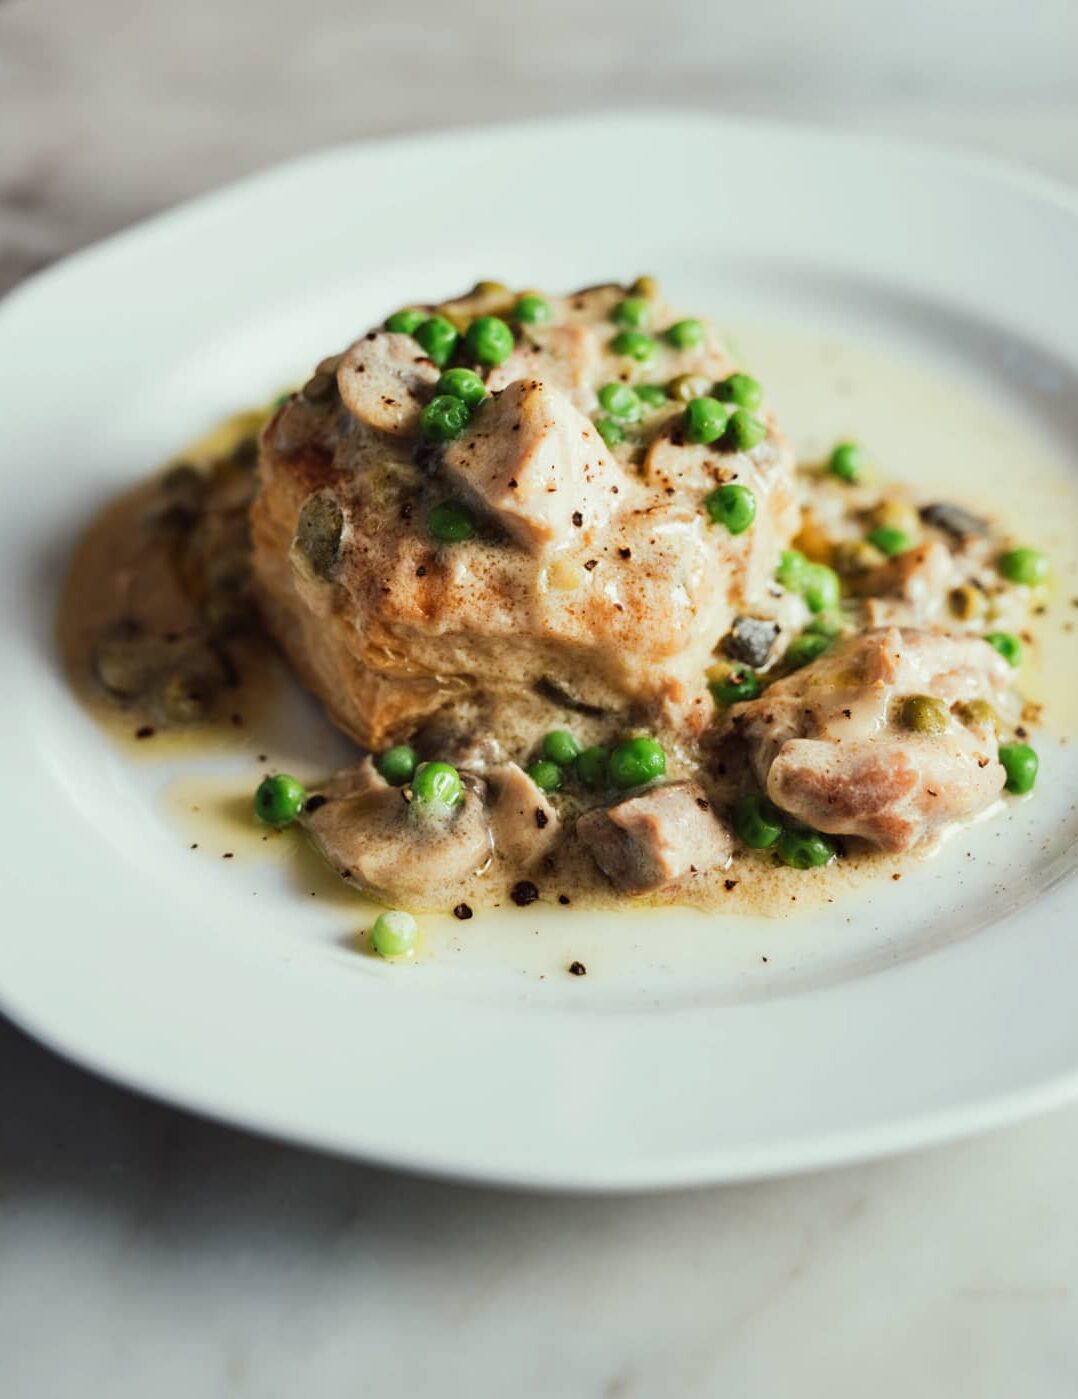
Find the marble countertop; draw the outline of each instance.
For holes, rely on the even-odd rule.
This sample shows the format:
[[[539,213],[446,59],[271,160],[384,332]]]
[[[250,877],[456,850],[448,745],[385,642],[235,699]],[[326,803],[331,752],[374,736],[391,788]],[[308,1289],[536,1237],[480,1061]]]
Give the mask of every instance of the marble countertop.
[[[535,1197],[417,1180],[268,1143],[149,1102],[80,1072],[0,1021],[0,1388],[6,1399],[340,1395],[596,1396],[890,1396],[1070,1399],[1078,1383],[1078,1108],[979,1140],[864,1167],[739,1188],[613,1199]],[[405,10],[391,1],[167,5],[158,0],[7,0],[0,11],[0,291],[62,254],[181,198],[298,151],[356,136],[550,111],[660,103],[837,123],[972,147],[1078,182],[1078,11],[1069,0],[1036,0],[990,19],[958,0],[912,0],[900,10],[865,0],[820,0],[800,17],[782,0],[732,7],[687,0],[660,11],[637,0],[598,0],[586,13],[564,0],[537,7],[485,0],[456,13],[423,0]]]

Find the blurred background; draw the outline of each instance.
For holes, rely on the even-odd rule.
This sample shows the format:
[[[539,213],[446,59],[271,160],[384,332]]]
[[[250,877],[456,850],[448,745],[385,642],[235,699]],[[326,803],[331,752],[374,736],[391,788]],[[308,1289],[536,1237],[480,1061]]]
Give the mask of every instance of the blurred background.
[[[340,1395],[596,1396],[874,1396],[1068,1399],[1078,1391],[1078,1110],[945,1150],[791,1181],[660,1197],[593,1200],[529,1197],[423,1182],[263,1142],[139,1099],[68,1066],[0,1020],[0,1391],[6,1399]],[[0,0],[0,291],[64,254],[203,189],[330,142],[555,113],[662,105],[855,127],[1002,156],[1078,185],[1078,4],[1071,0],[975,5],[969,0],[814,0],[666,0],[440,3],[388,0]],[[662,169],[641,169],[627,149],[622,169],[597,172],[597,201],[608,218],[632,218],[632,200],[664,196]],[[521,199],[542,198],[542,171],[522,172]]]
[[[805,119],[964,145],[1078,180],[1078,7],[1073,0],[1005,0],[987,7],[968,0],[822,0],[798,5],[785,0],[617,0],[475,0],[454,6],[429,0],[259,0],[0,0],[0,278],[6,286],[35,266],[178,200],[286,157],[330,143],[396,132],[605,108],[674,105],[782,119]],[[628,162],[608,187],[626,195],[662,178],[661,171],[641,171]]]

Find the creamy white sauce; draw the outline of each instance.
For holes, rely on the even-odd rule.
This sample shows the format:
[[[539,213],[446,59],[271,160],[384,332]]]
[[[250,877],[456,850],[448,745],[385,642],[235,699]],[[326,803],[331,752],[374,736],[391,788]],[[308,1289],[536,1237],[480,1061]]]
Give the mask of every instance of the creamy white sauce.
[[[703,975],[712,1000],[765,995],[875,966],[929,945],[942,914],[955,936],[1001,908],[998,889],[1022,890],[1030,871],[1057,869],[1074,816],[1047,781],[1030,801],[1006,801],[1000,817],[954,835],[933,859],[882,857],[806,872],[771,868],[767,856],[743,858],[723,877],[733,881],[716,914],[666,906],[604,911],[541,905],[480,910],[463,923],[450,916],[425,916],[417,967],[469,995],[515,974],[520,995],[529,996],[542,981],[558,983],[570,999],[581,980],[565,975],[570,961],[584,962],[589,976],[622,987],[630,1003],[675,992],[693,1002]],[[1046,549],[1054,566],[1044,614],[1030,623],[1021,688],[1044,706],[1045,734],[1033,736],[1049,771],[1054,754],[1078,728],[1078,606],[1078,478],[1049,436],[970,391],[882,353],[796,330],[744,325],[731,329],[741,363],[764,383],[769,400],[804,463],[823,459],[836,439],[854,437],[870,448],[882,479],[907,483],[927,498],[953,500],[1012,523],[1016,540]],[[195,861],[213,861],[245,895],[257,895],[267,912],[267,936],[277,935],[277,922],[353,957],[377,911],[328,872],[295,831],[273,836],[250,822],[250,796],[263,769],[285,769],[311,780],[340,760],[341,741],[303,699],[272,705],[273,725],[235,733],[243,770],[183,775],[167,783],[161,796],[164,820]],[[174,745],[139,744],[140,755],[176,757]]]

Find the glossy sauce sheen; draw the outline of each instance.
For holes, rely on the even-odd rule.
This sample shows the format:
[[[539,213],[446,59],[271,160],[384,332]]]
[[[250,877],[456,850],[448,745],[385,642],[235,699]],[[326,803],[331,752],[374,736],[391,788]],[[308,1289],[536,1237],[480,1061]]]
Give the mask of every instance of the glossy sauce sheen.
[[[1046,440],[990,403],[933,375],[875,352],[800,332],[745,326],[730,336],[738,360],[763,382],[803,464],[821,460],[838,438],[856,438],[871,450],[881,479],[909,485],[924,499],[947,499],[1005,519],[1028,542],[1048,551],[1054,570],[1043,613],[1030,620],[1020,686],[1027,697],[1043,705],[1046,731],[1060,737],[1078,729],[1078,662],[1073,629],[1078,621],[1078,555],[1072,528],[1078,503],[1074,478]],[[152,584],[153,602],[143,590],[142,607],[179,626],[190,620],[186,601],[172,585],[160,558],[150,556],[132,523],[143,515],[152,489],[140,486],[103,514],[90,530],[73,561],[61,611],[58,633],[70,674],[81,696],[117,737],[132,738],[142,725],[102,697],[89,672],[89,648],[94,631],[124,603],[116,561]],[[692,880],[687,886],[634,899],[637,905],[680,904],[727,913],[775,915],[838,901],[868,876],[892,878],[921,861],[875,853],[851,842],[844,859],[824,870],[798,871],[779,866],[767,852],[737,854],[729,867]],[[308,735],[281,730],[279,688],[294,684],[260,638],[242,643],[241,686],[213,724],[133,741],[140,758],[234,750],[265,757],[264,770],[288,767],[317,790],[316,774],[294,764]],[[171,788],[167,804],[195,845],[248,862],[289,852],[296,858],[297,888],[309,884],[325,892],[325,866],[299,850],[298,832],[269,836],[248,815],[258,771],[247,781],[192,775]],[[556,906],[625,908],[575,840],[569,840],[551,867],[531,875],[543,900]],[[440,906],[508,906],[516,874],[498,858],[482,875],[440,893]],[[526,762],[539,733],[552,726],[550,706],[538,705],[516,727],[498,734],[508,756]],[[587,722],[566,714],[560,721],[586,743],[592,739]],[[225,444],[220,440],[188,450],[188,456],[207,455]],[[344,882],[329,876],[332,887],[361,907]],[[1015,501],[1013,482],[1020,466],[1023,496]],[[676,757],[667,775],[678,776]],[[208,834],[197,838],[201,819]]]

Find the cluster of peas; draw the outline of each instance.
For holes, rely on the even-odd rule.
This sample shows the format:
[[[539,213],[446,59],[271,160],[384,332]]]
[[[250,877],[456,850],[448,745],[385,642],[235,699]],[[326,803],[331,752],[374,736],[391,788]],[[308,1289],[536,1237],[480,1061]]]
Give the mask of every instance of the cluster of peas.
[[[591,791],[611,787],[617,790],[626,790],[644,785],[665,774],[666,768],[665,752],[658,740],[645,736],[626,739],[610,749],[597,745],[583,749],[568,730],[555,730],[544,736],[540,748],[540,757],[527,768],[528,777],[545,793],[560,790],[570,774]]]
[[[473,319],[463,336],[448,318],[416,309],[405,309],[392,314],[384,324],[390,332],[411,335],[443,372],[436,386],[436,394],[420,414],[420,432],[425,441],[435,443],[451,442],[465,430],[475,409],[487,398],[487,389],[478,372],[466,366],[446,367],[460,350],[475,363],[492,368],[504,362],[512,352],[515,342],[511,326],[499,316],[487,315]],[[449,500],[436,505],[426,517],[429,535],[440,543],[460,542],[475,536],[475,518],[464,504]],[[517,298],[510,318],[521,324],[549,322],[552,314],[550,304],[541,296],[529,293]]]

